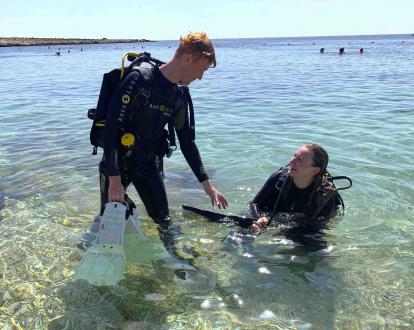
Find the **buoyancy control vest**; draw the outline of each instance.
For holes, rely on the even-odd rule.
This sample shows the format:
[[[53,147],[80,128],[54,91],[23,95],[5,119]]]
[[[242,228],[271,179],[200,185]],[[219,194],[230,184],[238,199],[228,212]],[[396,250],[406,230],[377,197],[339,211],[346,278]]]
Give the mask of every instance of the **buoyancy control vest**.
[[[328,202],[333,198],[335,198],[335,204],[336,210],[341,208],[344,212],[345,206],[343,200],[338,191],[347,189],[352,186],[352,181],[349,177],[343,176],[332,176],[326,169],[318,184],[308,202],[308,204],[304,212],[308,216],[312,218],[318,215]],[[281,200],[288,195],[284,194],[288,189],[288,185],[292,184],[292,181],[289,176],[288,171],[288,165],[279,169],[282,173],[275,185],[275,189],[279,190],[279,193],[270,216],[269,224],[275,216],[277,212],[277,208]],[[336,180],[347,180],[350,184],[347,186],[337,188],[334,182]]]
[[[115,91],[124,78],[133,70],[139,70],[142,76],[148,78],[143,80],[143,87],[149,90],[151,82],[150,68],[141,67],[141,63],[147,63],[151,66],[161,66],[164,62],[154,58],[148,53],[139,53],[129,52],[123,55],[121,63],[121,68],[118,68],[104,74],[99,95],[98,102],[96,108],[89,109],[87,115],[89,119],[93,120],[90,132],[90,141],[93,147],[92,155],[96,155],[98,147],[104,148],[103,133],[108,112],[109,105],[112,97]],[[172,118],[168,123],[168,129],[165,133],[166,147],[162,148],[163,152],[162,156],[170,157],[172,153],[176,148],[174,125]],[[195,126],[194,111],[192,102],[188,87],[179,85],[179,88],[188,103],[189,111],[189,118],[192,140],[195,140]],[[131,63],[125,68],[124,64],[126,57]],[[144,98],[149,96],[142,92],[138,97]],[[128,136],[123,136],[126,140],[128,140]],[[142,104],[148,104],[145,100]]]

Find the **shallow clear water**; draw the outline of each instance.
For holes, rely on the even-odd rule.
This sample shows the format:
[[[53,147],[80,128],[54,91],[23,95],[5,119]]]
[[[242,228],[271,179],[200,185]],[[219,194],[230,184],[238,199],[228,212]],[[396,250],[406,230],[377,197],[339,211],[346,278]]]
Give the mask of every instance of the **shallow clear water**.
[[[330,153],[330,172],[334,175],[349,175],[355,185],[342,193],[346,206],[345,216],[337,220],[329,231],[306,242],[294,242],[269,231],[252,242],[239,243],[236,228],[217,224],[181,211],[181,203],[210,209],[209,202],[179,152],[166,162],[166,181],[172,218],[184,231],[176,244],[183,257],[189,248],[199,253],[194,262],[201,270],[178,273],[167,263],[129,264],[123,281],[115,287],[101,289],[70,281],[82,254],[76,245],[98,210],[98,158],[90,155],[89,134],[90,122],[86,117],[86,109],[95,106],[103,73],[119,65],[122,52],[147,50],[160,59],[169,59],[177,42],[161,42],[139,45],[94,45],[62,47],[62,56],[53,56],[58,47],[0,48],[0,320],[0,326],[18,324],[27,329],[163,328],[167,329],[338,328],[412,328],[414,324],[414,174],[413,170],[414,138],[414,36],[402,35],[358,37],[216,40],[218,66],[191,86],[196,113],[197,143],[210,176],[230,202],[228,213],[241,214],[270,173],[287,162],[296,148],[305,142],[321,143]],[[130,189],[131,196],[137,201],[145,231],[156,238],[156,229],[135,193]],[[345,55],[338,55],[339,47],[345,47]],[[318,53],[323,46],[326,54]],[[362,46],[365,54],[357,52]]]

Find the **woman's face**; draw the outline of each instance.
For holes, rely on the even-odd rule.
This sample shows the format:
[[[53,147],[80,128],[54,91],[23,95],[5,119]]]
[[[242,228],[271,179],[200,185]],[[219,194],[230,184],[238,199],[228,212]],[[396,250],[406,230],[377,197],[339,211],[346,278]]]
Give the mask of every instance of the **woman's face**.
[[[321,168],[313,166],[313,152],[309,150],[306,146],[302,146],[297,149],[294,155],[291,159],[289,163],[289,175],[294,178],[311,178],[320,172]]]

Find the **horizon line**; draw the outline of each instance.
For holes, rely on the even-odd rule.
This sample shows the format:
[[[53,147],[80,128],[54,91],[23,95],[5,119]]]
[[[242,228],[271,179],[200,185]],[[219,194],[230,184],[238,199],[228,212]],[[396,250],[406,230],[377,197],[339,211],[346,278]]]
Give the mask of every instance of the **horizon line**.
[[[323,35],[301,36],[277,36],[255,37],[227,37],[211,38],[211,40],[236,39],[257,39],[280,38],[307,38],[330,37],[361,37],[368,36],[397,36],[399,35],[414,36],[414,33],[378,33],[376,34],[349,34],[327,35]],[[7,37],[5,36],[0,36],[0,38],[16,38],[39,39],[74,39],[97,40],[105,39],[120,40],[124,39],[133,40],[140,40],[163,41],[173,41],[177,39],[153,39],[141,37],[142,38],[129,38],[125,37],[121,38],[105,37],[50,37],[16,36]]]

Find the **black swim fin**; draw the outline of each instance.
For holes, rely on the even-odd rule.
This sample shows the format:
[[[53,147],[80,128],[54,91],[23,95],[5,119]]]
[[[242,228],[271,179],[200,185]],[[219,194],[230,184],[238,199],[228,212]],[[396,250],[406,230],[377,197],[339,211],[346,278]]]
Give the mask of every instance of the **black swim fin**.
[[[183,209],[205,217],[208,221],[215,222],[228,223],[232,223],[237,225],[243,228],[248,228],[252,224],[255,219],[241,216],[232,215],[228,215],[215,212],[201,209],[194,207],[185,205],[181,205]]]

